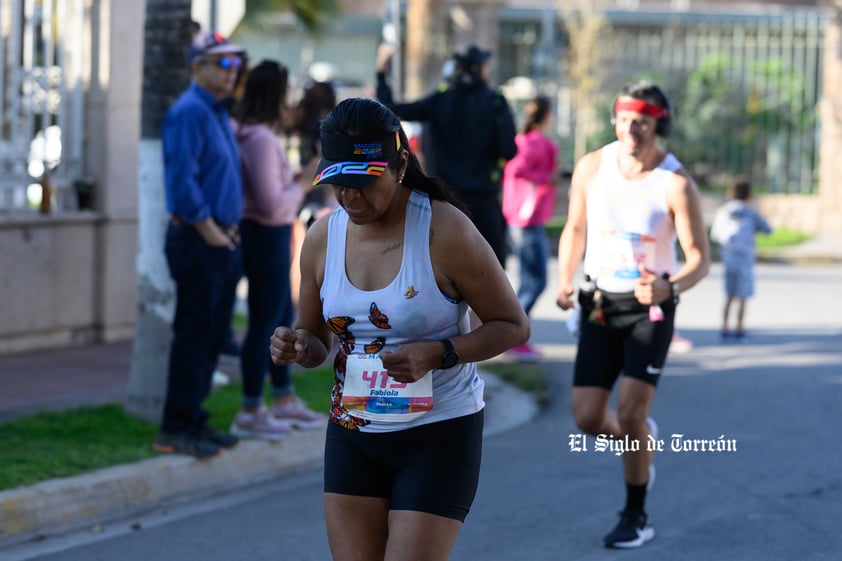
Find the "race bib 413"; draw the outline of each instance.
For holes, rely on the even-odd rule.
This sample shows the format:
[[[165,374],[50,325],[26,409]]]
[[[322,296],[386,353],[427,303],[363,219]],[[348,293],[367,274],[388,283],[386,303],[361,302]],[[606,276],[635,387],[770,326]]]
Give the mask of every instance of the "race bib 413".
[[[399,382],[389,376],[378,355],[360,354],[351,354],[347,358],[345,379],[342,398],[342,406],[352,415],[363,419],[393,422],[406,421],[427,413],[433,408],[432,377],[430,372],[414,383]]]

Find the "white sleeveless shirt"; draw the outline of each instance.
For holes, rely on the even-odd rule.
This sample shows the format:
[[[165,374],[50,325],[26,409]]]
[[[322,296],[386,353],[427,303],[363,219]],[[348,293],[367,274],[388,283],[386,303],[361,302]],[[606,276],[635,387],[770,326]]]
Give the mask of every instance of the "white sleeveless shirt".
[[[666,194],[670,177],[683,165],[669,152],[657,167],[641,180],[627,180],[620,172],[618,165],[619,143],[615,141],[602,149],[600,165],[593,185],[587,196],[587,231],[584,273],[594,279],[598,288],[610,292],[631,292],[639,275],[638,263],[643,263],[658,275],[674,273],[677,269],[675,228],[667,205]]]
[[[402,262],[398,274],[387,287],[377,290],[367,291],[356,288],[347,277],[345,260],[349,215],[340,207],[335,208],[329,219],[324,280],[320,291],[325,321],[338,338],[339,346],[334,362],[335,384],[331,394],[331,420],[345,427],[366,432],[389,432],[476,413],[484,407],[483,395],[484,382],[478,374],[475,363],[461,363],[450,369],[432,371],[433,407],[429,412],[408,421],[390,422],[366,420],[351,416],[341,403],[347,354],[365,354],[385,349],[395,351],[400,344],[422,341],[437,341],[469,332],[468,305],[463,301],[455,302],[444,294],[437,285],[431,262],[429,233],[432,212],[430,200],[425,194],[413,190],[407,203]]]

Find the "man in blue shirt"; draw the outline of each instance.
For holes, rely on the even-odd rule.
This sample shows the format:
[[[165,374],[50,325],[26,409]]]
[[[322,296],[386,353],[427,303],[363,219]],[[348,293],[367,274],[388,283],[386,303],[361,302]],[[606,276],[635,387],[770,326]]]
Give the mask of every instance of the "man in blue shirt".
[[[242,214],[243,198],[239,154],[223,99],[231,94],[244,49],[230,43],[218,33],[208,31],[197,34],[190,48],[189,55],[193,79],[189,87],[172,106],[165,117],[162,134],[164,161],[166,204],[171,217],[166,236],[165,250],[170,272],[176,284],[176,304],[170,353],[167,391],[162,422],[154,444],[156,450],[167,453],[180,453],[202,458],[214,456],[238,443],[235,436],[212,429],[207,425],[208,413],[200,407],[211,390],[213,373],[230,324],[237,283],[241,275],[241,254],[237,226]]]

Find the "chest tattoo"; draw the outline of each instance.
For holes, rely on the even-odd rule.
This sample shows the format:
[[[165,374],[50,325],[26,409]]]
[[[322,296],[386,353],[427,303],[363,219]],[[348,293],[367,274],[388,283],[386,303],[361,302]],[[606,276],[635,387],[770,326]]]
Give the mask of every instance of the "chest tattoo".
[[[403,242],[401,242],[388,246],[383,250],[382,254],[384,255],[388,254],[388,253],[399,249],[403,246]]]

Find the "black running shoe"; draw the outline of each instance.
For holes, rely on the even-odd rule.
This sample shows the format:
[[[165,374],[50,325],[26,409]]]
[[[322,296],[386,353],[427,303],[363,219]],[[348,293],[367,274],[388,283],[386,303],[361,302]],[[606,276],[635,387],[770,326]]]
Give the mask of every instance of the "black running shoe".
[[[200,437],[222,448],[229,449],[233,448],[239,443],[239,437],[232,434],[220,431],[208,426],[205,426],[201,433]]]
[[[654,529],[648,523],[646,514],[641,512],[621,511],[619,524],[604,538],[605,546],[611,548],[634,548],[639,547],[654,537]]]
[[[164,453],[189,455],[201,459],[210,458],[218,455],[222,452],[222,448],[217,444],[207,439],[186,432],[176,433],[169,433],[159,432],[156,436],[153,446],[154,450]]]

